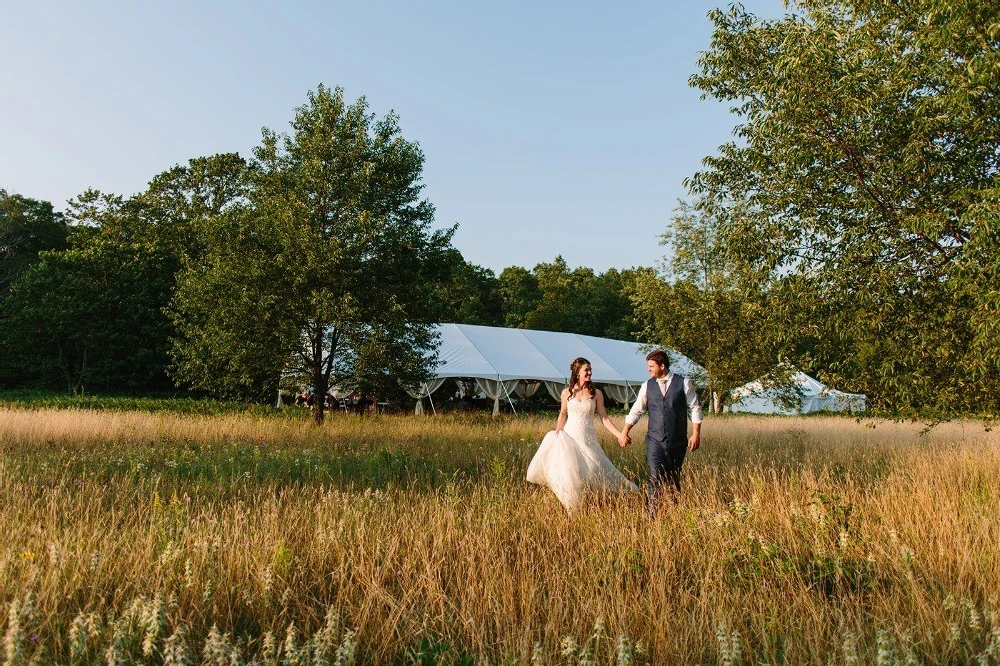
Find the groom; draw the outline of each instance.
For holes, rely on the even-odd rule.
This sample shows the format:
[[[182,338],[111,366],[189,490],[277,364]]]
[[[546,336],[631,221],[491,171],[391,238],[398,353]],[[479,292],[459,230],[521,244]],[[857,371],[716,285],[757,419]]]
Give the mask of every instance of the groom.
[[[689,379],[671,372],[669,368],[669,358],[665,352],[657,349],[647,356],[647,369],[652,378],[640,387],[635,403],[627,417],[619,441],[623,448],[631,442],[628,432],[648,409],[648,431],[645,439],[650,478],[648,487],[647,504],[652,517],[659,495],[667,488],[675,500],[680,490],[680,471],[686,452],[698,450],[700,443],[700,433],[703,416],[694,386]],[[693,427],[693,435],[687,438],[687,419],[689,411]]]

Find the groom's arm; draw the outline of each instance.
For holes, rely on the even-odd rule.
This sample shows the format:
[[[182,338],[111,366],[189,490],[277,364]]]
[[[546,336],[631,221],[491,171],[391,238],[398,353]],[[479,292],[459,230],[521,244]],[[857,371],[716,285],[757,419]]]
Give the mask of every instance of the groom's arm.
[[[693,432],[688,441],[688,447],[690,451],[694,451],[698,449],[700,445],[701,433],[701,424],[703,420],[703,412],[693,384],[688,378],[685,378],[684,387],[690,417],[693,424]]]

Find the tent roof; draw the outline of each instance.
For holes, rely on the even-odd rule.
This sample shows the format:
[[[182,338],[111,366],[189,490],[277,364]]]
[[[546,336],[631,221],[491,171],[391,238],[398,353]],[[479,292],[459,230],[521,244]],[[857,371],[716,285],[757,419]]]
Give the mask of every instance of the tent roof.
[[[796,371],[792,376],[793,382],[800,390],[804,398],[822,395],[827,396],[831,395],[838,396],[865,397],[861,394],[850,394],[828,387],[816,379],[800,371]],[[746,384],[733,390],[732,395],[737,398],[764,392],[768,392],[759,380]]]
[[[806,413],[817,411],[849,411],[864,410],[866,402],[866,395],[847,393],[829,387],[800,371],[796,371],[792,376],[792,380],[801,393],[801,401],[794,411],[776,403],[776,390],[764,388],[760,380],[748,383],[732,391],[733,400],[729,408],[735,412],[747,412],[777,414]]]
[[[436,326],[440,335],[439,364],[434,373],[437,378],[466,377],[508,380],[518,379],[568,382],[569,362],[580,355],[591,361],[594,383],[636,385],[648,379],[645,358],[648,349],[641,344],[567,333],[445,323]],[[688,376],[702,372],[702,368],[688,358],[668,350],[672,359],[671,368],[676,372]]]

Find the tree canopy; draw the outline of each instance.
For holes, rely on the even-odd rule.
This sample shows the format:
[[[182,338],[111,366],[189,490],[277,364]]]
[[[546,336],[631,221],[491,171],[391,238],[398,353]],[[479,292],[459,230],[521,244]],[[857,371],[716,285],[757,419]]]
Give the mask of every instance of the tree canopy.
[[[760,380],[776,390],[781,399],[797,398],[784,389],[789,373],[786,364],[779,363],[780,337],[766,333],[773,329],[771,300],[776,297],[751,282],[740,280],[736,264],[721,241],[719,219],[683,200],[674,212],[671,223],[661,237],[661,244],[668,248],[661,277],[651,270],[642,274],[632,291],[638,317],[643,325],[642,338],[697,360],[705,369],[706,376],[694,378],[704,382],[714,411],[719,411],[728,400],[731,390],[751,380]]]
[[[16,194],[12,195],[0,188],[0,298],[6,294],[14,282],[29,266],[38,261],[39,252],[65,249],[69,228],[62,213],[55,212],[51,203],[33,199]]]
[[[841,387],[868,393],[872,405],[905,416],[942,419],[959,413],[1000,413],[1000,354],[998,344],[998,163],[1000,159],[1000,7],[995,3],[954,3],[947,0],[883,3],[864,0],[802,0],[782,19],[760,20],[737,5],[710,13],[715,32],[691,82],[708,96],[728,103],[740,119],[734,140],[722,146],[688,182],[701,210],[719,219],[720,239],[739,266],[742,279],[783,291],[783,314],[773,332],[794,343],[787,350],[801,363],[822,367]]]
[[[247,203],[217,216],[207,237],[205,258],[184,273],[171,310],[178,333],[172,349],[175,377],[196,387],[221,394],[259,395],[275,389],[282,373],[301,374],[321,396],[332,384],[366,393],[398,390],[398,382],[413,385],[424,379],[436,348],[430,324],[441,311],[435,287],[450,274],[452,229],[432,230],[434,207],[421,197],[423,154],[417,144],[404,138],[394,113],[377,120],[363,98],[347,104],[342,90],[319,87],[295,112],[289,135],[264,129],[262,143],[254,152]],[[321,404],[316,419],[324,419]]]

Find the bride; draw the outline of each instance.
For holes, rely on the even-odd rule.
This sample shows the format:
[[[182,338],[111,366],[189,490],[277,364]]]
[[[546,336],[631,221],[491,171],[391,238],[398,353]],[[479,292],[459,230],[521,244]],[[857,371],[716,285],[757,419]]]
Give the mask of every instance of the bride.
[[[616,468],[604,452],[598,440],[593,416],[596,411],[606,429],[619,439],[620,433],[605,412],[603,394],[592,385],[592,369],[589,361],[583,357],[572,360],[569,386],[561,393],[561,409],[555,430],[545,435],[527,470],[527,481],[550,488],[568,511],[576,509],[582,501],[584,489],[591,488],[603,491],[638,491],[637,487]]]

